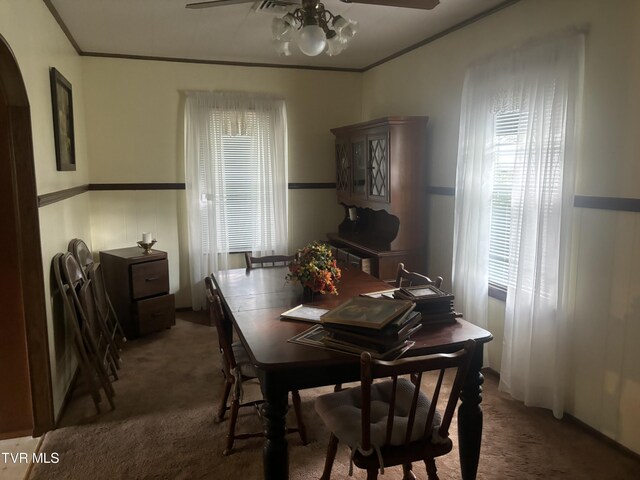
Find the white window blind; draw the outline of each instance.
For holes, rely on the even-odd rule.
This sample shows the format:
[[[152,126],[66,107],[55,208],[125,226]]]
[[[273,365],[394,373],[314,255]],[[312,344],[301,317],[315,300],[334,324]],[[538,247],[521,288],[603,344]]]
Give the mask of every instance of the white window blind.
[[[527,122],[527,114],[517,111],[496,114],[495,119],[493,187],[490,234],[490,239],[488,273],[489,283],[506,290],[508,284],[510,249],[512,230],[511,218],[512,198],[512,192],[516,167],[523,162],[522,149],[518,149],[518,129]]]
[[[266,181],[263,185],[266,191],[261,188],[259,174],[259,157],[256,153],[257,148],[256,143],[251,136],[222,136],[224,188],[216,195],[218,203],[226,206],[226,238],[220,235],[223,230],[219,224],[217,228],[217,239],[219,247],[231,253],[236,252],[252,251],[257,239],[269,236],[269,245],[275,244],[275,219],[273,213],[273,206],[270,202],[273,188],[273,173],[271,168],[266,169]],[[260,211],[263,222],[254,223],[254,215],[255,211]]]
[[[519,241],[521,234],[521,222],[512,220],[514,210],[522,213],[526,187],[531,187],[527,178],[532,176],[532,172],[526,172],[525,162],[526,156],[544,151],[544,158],[539,165],[548,171],[545,183],[540,187],[540,198],[528,214],[537,216],[544,220],[552,206],[548,199],[559,195],[562,185],[562,164],[560,160],[564,142],[564,130],[553,128],[559,121],[559,113],[551,110],[550,106],[553,93],[545,95],[547,100],[543,118],[529,118],[528,112],[517,111],[495,114],[493,183],[488,274],[489,284],[506,290],[509,283],[509,274],[510,262],[517,266],[520,252]],[[529,132],[530,122],[542,124],[543,135],[539,137]],[[546,228],[543,223],[540,230],[545,232]],[[519,212],[514,218],[522,217]]]

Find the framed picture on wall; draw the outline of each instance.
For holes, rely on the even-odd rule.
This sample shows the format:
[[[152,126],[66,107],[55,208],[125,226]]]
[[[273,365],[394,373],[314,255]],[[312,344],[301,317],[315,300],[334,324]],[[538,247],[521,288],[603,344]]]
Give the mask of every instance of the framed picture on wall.
[[[76,170],[75,148],[74,141],[73,103],[72,98],[72,86],[64,76],[54,68],[50,67],[50,78],[52,98],[53,120],[57,171],[71,171]]]

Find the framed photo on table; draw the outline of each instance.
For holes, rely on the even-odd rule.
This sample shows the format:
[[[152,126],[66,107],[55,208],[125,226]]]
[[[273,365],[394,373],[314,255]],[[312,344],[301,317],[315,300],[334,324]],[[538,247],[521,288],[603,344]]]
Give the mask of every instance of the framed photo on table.
[[[57,171],[71,171],[76,170],[74,135],[73,104],[72,95],[72,86],[64,76],[54,68],[50,67],[50,78],[52,99],[53,119],[54,134],[56,157]]]

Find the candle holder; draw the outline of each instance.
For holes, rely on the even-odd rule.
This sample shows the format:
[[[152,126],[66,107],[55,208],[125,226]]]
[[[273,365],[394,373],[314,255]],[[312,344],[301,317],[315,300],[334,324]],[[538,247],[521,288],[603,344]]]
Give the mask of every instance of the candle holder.
[[[156,242],[155,238],[154,240],[151,240],[151,242],[147,243],[143,241],[138,241],[137,243],[139,247],[144,249],[144,254],[149,254],[152,252],[152,248],[153,246]]]

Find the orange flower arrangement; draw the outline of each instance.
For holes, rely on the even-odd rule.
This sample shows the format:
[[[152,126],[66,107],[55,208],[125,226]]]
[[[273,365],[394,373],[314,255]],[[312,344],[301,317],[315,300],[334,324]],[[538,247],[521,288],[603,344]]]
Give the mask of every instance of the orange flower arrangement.
[[[341,276],[341,270],[337,266],[336,261],[333,256],[330,246],[316,242],[312,242],[298,252],[298,257],[289,266],[290,273],[286,275],[286,279],[299,282],[303,287],[308,288],[313,292],[318,292],[322,294],[338,294],[336,286]]]

